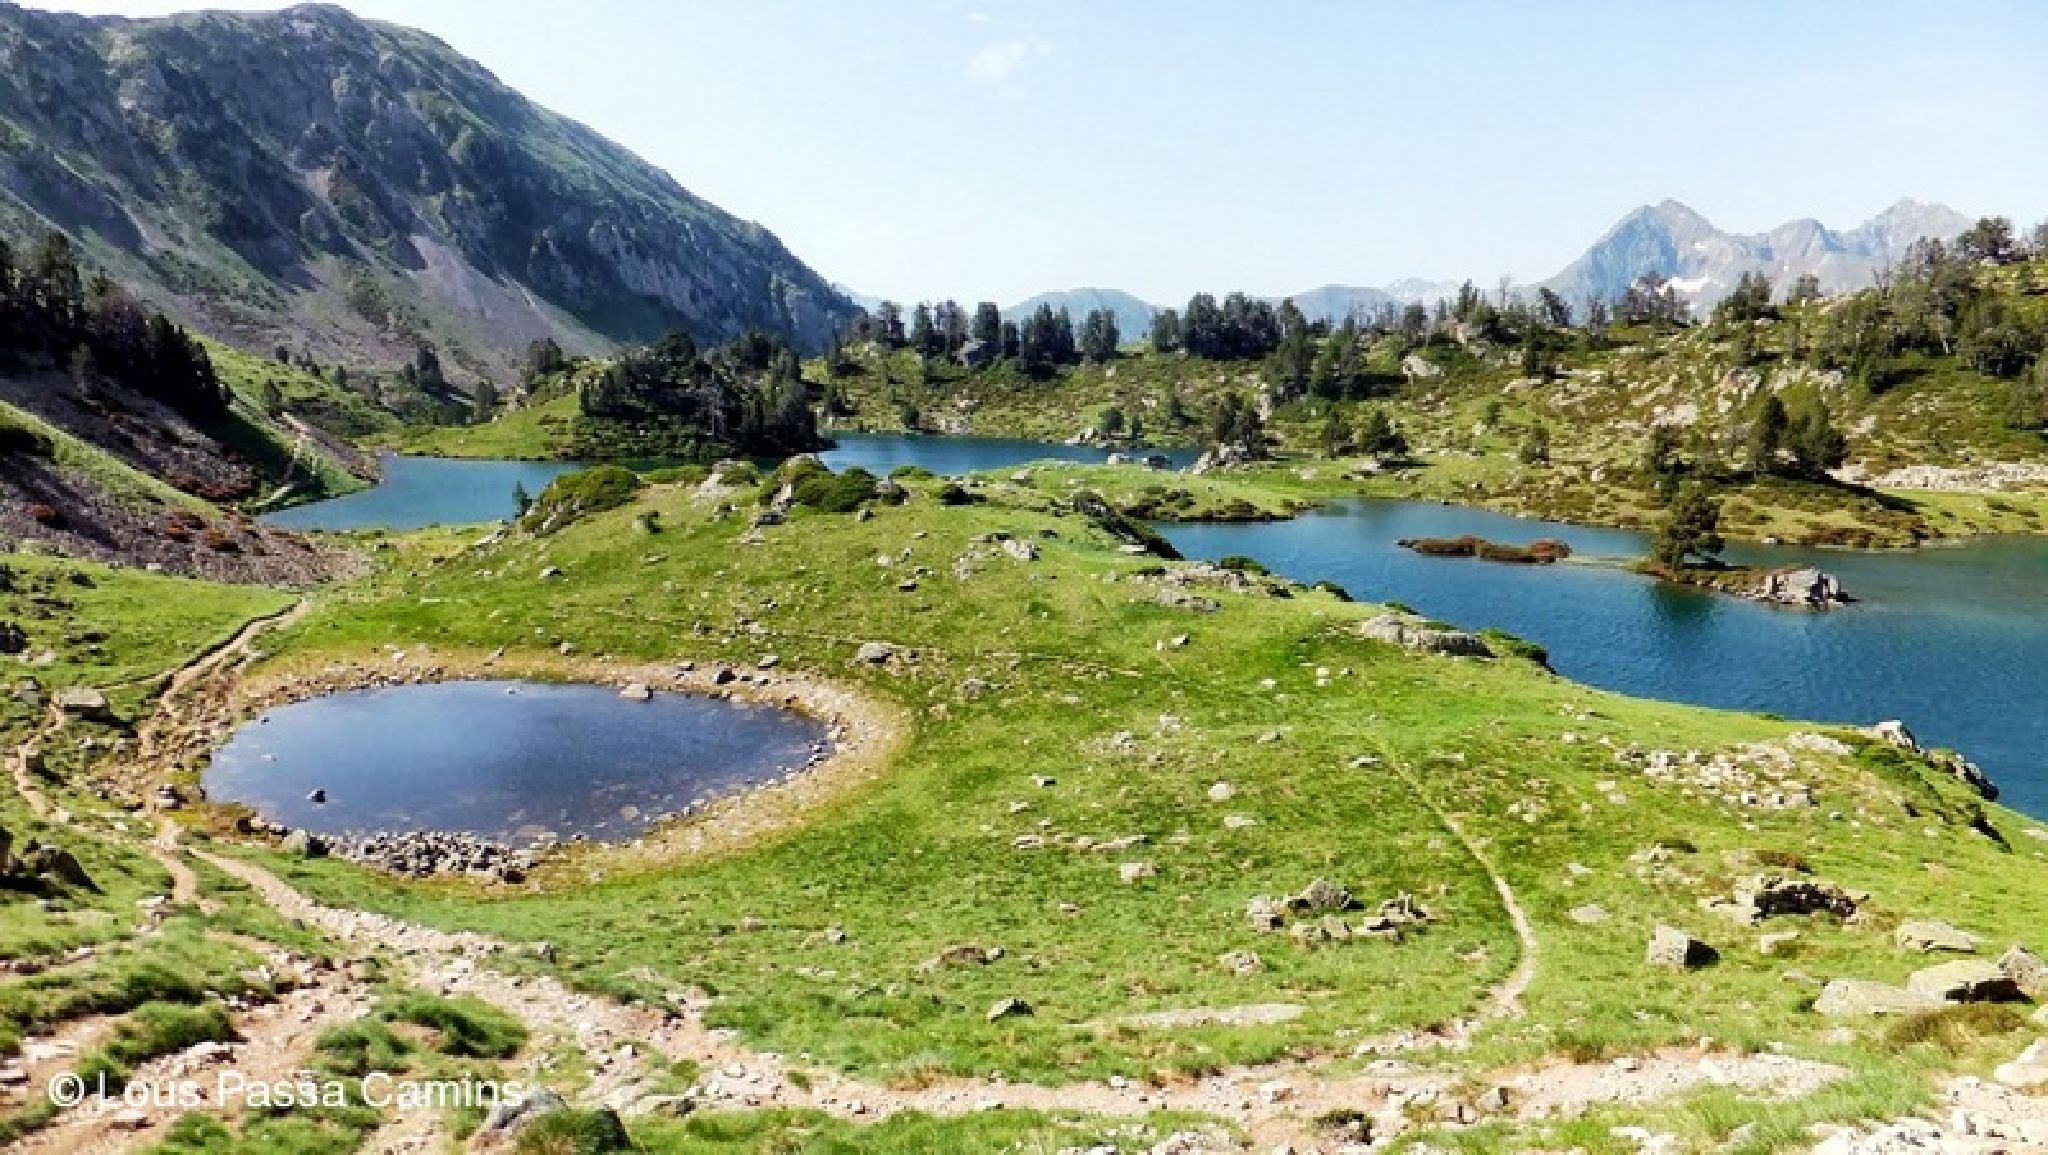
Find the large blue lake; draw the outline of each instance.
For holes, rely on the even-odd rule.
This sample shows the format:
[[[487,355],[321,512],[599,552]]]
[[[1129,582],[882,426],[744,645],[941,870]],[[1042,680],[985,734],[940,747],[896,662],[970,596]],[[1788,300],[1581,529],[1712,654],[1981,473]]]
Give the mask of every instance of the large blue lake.
[[[1815,564],[1840,576],[1858,603],[1825,613],[1776,609],[1658,583],[1616,568],[1574,563],[1535,568],[1420,556],[1395,546],[1400,537],[1475,535],[1513,543],[1551,536],[1569,541],[1582,557],[1631,557],[1645,552],[1642,535],[1553,524],[1421,502],[1356,500],[1285,523],[1161,527],[1190,556],[1250,555],[1291,578],[1336,580],[1361,599],[1398,601],[1469,628],[1499,627],[1545,645],[1558,671],[1586,683],[1637,695],[1851,724],[1903,718],[1923,741],[1957,748],[1994,774],[2009,805],[2048,818],[2048,538],[2003,538],[1907,553],[1864,553],[1749,547],[1731,550],[1732,560],[1772,565]],[[535,492],[567,466],[517,462],[450,462],[400,458],[387,461],[386,481],[373,491],[288,511],[271,520],[304,528],[410,528],[425,524],[481,521],[510,516],[515,483]],[[1101,462],[1102,450],[995,439],[846,435],[825,458],[835,469],[858,465],[880,474],[900,465],[919,465],[940,473],[1009,468],[1036,458]]]

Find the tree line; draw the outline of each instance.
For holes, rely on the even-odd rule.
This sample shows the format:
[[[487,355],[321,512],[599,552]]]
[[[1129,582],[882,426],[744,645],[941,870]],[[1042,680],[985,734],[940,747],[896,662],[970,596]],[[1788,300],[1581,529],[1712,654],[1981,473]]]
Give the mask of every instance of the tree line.
[[[223,413],[230,399],[201,343],[161,313],[145,307],[131,292],[98,272],[88,277],[82,270],[69,237],[52,231],[28,254],[19,257],[5,239],[0,239],[0,358],[22,369],[67,368],[82,385],[102,380],[120,384],[197,418]]]
[[[771,456],[821,449],[811,395],[795,353],[781,338],[756,331],[704,352],[687,333],[677,330],[649,346],[629,350],[578,379],[579,440],[617,455],[620,449],[654,451],[636,455],[693,458],[739,454]],[[529,362],[561,365],[559,350],[534,349]]]

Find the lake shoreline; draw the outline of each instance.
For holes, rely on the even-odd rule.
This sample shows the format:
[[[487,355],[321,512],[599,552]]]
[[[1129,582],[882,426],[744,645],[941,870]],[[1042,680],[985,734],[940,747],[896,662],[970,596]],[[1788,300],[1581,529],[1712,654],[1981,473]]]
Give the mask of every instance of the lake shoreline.
[[[351,691],[464,681],[506,680],[624,688],[638,684],[653,693],[687,694],[777,708],[804,715],[824,727],[829,752],[803,766],[781,768],[759,780],[725,790],[665,818],[623,841],[562,840],[549,847],[516,884],[531,891],[573,884],[580,872],[653,868],[732,853],[793,831],[819,812],[877,778],[908,738],[909,722],[878,701],[847,686],[798,672],[685,659],[655,664],[540,652],[445,650],[422,645],[380,652],[334,651],[297,655],[276,667],[260,668],[230,687],[222,709],[181,726],[175,737],[186,746],[215,752],[237,730],[268,710]],[[247,834],[246,806],[208,803],[209,826],[222,836]],[[168,777],[180,789],[193,789],[203,773],[180,769]],[[421,831],[426,835],[464,836],[460,832]]]

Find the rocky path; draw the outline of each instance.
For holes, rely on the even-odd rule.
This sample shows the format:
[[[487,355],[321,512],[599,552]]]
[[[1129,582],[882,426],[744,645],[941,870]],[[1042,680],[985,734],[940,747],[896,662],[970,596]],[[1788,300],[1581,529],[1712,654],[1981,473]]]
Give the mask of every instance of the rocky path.
[[[366,1014],[373,1002],[369,992],[340,973],[328,971],[309,984],[287,992],[278,1000],[242,1013],[235,1018],[236,1043],[202,1044],[140,1065],[130,1079],[131,1086],[164,1088],[183,1083],[195,1087],[201,1095],[199,1108],[229,1119],[241,1114],[243,1103],[219,1100],[219,1074],[230,1070],[250,1082],[290,1080],[322,1032]],[[85,1155],[137,1149],[161,1140],[170,1125],[190,1108],[138,1094],[132,1103],[117,1097],[91,1099],[16,1143],[10,1150],[24,1155],[41,1151]]]

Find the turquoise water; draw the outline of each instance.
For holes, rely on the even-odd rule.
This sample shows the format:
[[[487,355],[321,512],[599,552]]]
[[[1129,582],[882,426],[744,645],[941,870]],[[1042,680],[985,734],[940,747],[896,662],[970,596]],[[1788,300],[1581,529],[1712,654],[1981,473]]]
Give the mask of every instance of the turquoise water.
[[[1189,557],[1247,554],[1290,578],[1336,581],[1362,600],[1399,600],[1430,616],[1475,628],[1498,627],[1546,646],[1554,668],[1575,680],[1640,696],[1850,724],[1902,718],[1924,743],[1957,748],[1993,774],[2007,805],[2048,818],[2048,539],[2002,538],[1909,553],[1860,553],[1751,547],[1730,551],[1730,560],[1769,565],[1813,564],[1839,576],[1857,603],[1825,612],[1776,608],[1650,580],[1624,570],[1587,564],[1520,566],[1420,555],[1395,545],[1400,538],[1470,534],[1516,544],[1547,536],[1570,542],[1581,558],[1640,556],[1648,547],[1643,535],[1550,523],[1421,502],[1356,500],[1282,524],[1160,526]]]
[[[553,478],[578,467],[564,463],[387,456],[381,459],[383,479],[376,487],[341,497],[291,508],[262,518],[269,524],[296,530],[416,529],[436,525],[470,524],[510,518],[517,513],[515,494],[520,485],[536,496]]]
[[[802,766],[824,734],[821,724],[793,712],[692,695],[659,693],[649,702],[627,701],[613,687],[507,682],[452,682],[346,692],[277,708],[242,727],[214,757],[203,779],[210,800],[248,804],[268,819],[330,835],[429,829],[470,833],[511,844],[581,835],[600,841],[627,837],[695,801]],[[327,793],[321,804],[307,798],[316,788]]]
[[[1825,613],[1777,609],[1655,582],[1614,568],[1578,564],[1526,567],[1423,557],[1395,546],[1400,537],[1475,535],[1512,543],[1550,536],[1570,541],[1581,556],[1633,557],[1646,551],[1642,535],[1533,521],[1430,503],[1359,500],[1284,523],[1161,527],[1190,556],[1250,555],[1291,578],[1337,581],[1361,599],[1403,601],[1430,615],[1474,628],[1499,627],[1545,645],[1558,671],[1583,682],[1635,695],[1852,724],[1901,717],[1925,742],[1957,748],[1992,772],[2011,806],[2048,816],[2048,538],[2008,538],[1908,553],[1857,553],[1754,547],[1731,550],[1731,560],[1770,565],[1813,564],[1837,574],[1859,603]],[[409,527],[509,517],[515,481],[536,492],[566,465],[397,458],[387,460],[387,481],[376,490],[286,512],[272,520],[304,528]],[[1012,440],[846,434],[824,458],[837,469],[856,464],[881,474],[899,465],[920,465],[940,474],[1010,468],[1036,458],[1101,462],[1104,450]]]

